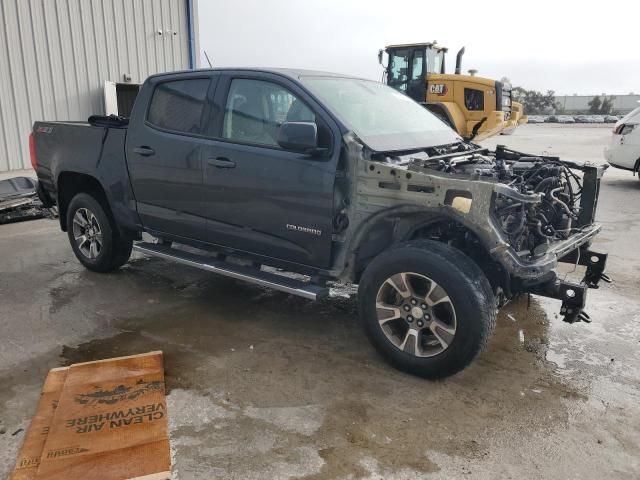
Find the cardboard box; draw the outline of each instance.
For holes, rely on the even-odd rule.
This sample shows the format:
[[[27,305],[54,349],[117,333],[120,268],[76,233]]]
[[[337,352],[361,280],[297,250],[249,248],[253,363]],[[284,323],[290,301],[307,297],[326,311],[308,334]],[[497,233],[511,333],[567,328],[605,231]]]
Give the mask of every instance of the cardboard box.
[[[72,365],[68,368],[57,406],[54,412],[35,476],[30,478],[54,480],[59,479],[122,480],[133,479],[159,480],[170,479],[170,459],[162,352],[150,353]]]
[[[54,368],[47,374],[35,415],[25,435],[24,441],[17,458],[14,472],[9,476],[9,480],[35,480],[44,445],[48,435],[51,423],[67,374],[68,368]]]

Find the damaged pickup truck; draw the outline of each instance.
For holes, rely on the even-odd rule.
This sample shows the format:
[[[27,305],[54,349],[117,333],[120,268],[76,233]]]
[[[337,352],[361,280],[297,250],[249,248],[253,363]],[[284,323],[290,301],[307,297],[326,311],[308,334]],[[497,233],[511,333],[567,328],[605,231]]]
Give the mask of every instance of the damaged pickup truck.
[[[497,309],[514,296],[528,293],[557,299],[566,322],[590,321],[584,310],[587,290],[608,279],[604,272],[607,255],[589,250],[591,241],[601,228],[594,220],[603,167],[517,152],[499,146],[494,152],[462,140],[454,131],[413,100],[377,82],[325,73],[289,70],[217,69],[154,75],[144,82],[130,118],[94,117],[87,123],[36,122],[33,129],[32,153],[44,205],[58,204],[61,224],[79,261],[89,269],[106,273],[125,264],[134,250],[315,300],[329,295],[329,282],[351,282],[358,285],[358,307],[364,329],[376,349],[396,367],[427,378],[445,377],[465,368],[485,346],[495,326]],[[566,282],[553,271],[562,262],[587,266],[582,283]],[[143,232],[157,241],[142,241]]]

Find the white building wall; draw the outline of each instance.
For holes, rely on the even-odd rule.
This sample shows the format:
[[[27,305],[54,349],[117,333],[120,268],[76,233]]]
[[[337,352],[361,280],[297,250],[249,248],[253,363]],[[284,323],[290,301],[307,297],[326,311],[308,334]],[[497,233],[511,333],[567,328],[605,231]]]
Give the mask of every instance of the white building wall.
[[[141,83],[149,75],[164,71],[187,69],[190,65],[188,11],[191,4],[190,0],[0,0],[0,171],[30,168],[27,137],[35,120],[86,120],[90,114],[103,113],[103,85],[106,80],[121,82],[125,74],[130,74],[132,83]]]
[[[555,96],[556,102],[560,104],[562,111],[568,114],[581,113],[588,113],[589,107],[589,103],[596,95],[571,95],[567,96]],[[606,95],[607,98],[613,98],[613,112],[622,114],[626,114],[640,105],[640,95],[628,94],[623,95]],[[604,97],[600,94],[601,101]]]

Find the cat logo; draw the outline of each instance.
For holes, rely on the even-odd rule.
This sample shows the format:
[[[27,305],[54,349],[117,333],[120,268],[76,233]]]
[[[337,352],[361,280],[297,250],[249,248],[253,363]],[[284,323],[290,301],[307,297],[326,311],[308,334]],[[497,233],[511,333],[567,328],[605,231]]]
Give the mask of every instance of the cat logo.
[[[439,96],[443,96],[447,94],[448,90],[448,88],[446,84],[431,84],[430,87],[430,93],[435,94]]]

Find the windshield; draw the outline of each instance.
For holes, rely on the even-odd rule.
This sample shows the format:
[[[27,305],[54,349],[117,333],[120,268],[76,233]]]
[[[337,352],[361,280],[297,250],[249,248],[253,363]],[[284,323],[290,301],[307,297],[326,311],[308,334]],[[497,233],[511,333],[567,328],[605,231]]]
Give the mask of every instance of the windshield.
[[[388,151],[409,150],[455,143],[461,140],[454,131],[425,108],[405,95],[385,85],[373,81],[338,77],[323,77],[312,76],[300,78],[302,82],[351,130],[368,146],[375,151]]]

